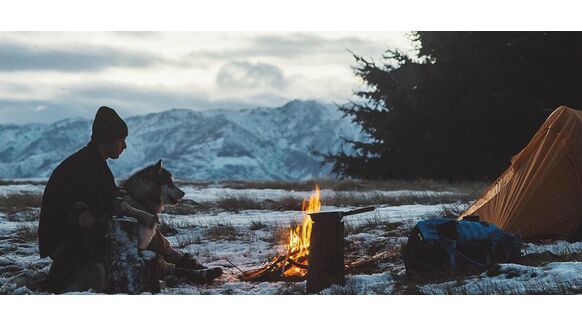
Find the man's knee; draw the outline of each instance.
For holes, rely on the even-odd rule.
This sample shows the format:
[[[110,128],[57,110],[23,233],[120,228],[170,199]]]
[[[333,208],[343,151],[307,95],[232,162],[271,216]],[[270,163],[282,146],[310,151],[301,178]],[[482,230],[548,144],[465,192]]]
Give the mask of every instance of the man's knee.
[[[68,244],[62,244],[56,248],[50,256],[53,261],[50,267],[47,283],[47,289],[52,292],[57,293],[62,293],[72,282],[73,273],[80,267],[80,261],[77,249]]]
[[[64,292],[72,292],[85,291],[92,290],[96,292],[103,292],[105,288],[105,271],[104,264],[99,262],[87,262],[78,269],[72,273],[72,283],[66,288]]]

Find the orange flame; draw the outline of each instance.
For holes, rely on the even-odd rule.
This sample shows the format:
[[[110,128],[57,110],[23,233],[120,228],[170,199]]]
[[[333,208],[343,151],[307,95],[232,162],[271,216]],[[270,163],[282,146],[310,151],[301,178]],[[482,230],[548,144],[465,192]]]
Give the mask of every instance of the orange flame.
[[[307,213],[319,212],[321,206],[319,186],[315,186],[315,191],[311,193],[309,200],[304,199],[302,203],[303,219],[302,225],[295,228],[290,229],[289,234],[289,242],[287,246],[287,255],[289,259],[303,265],[307,265],[308,263],[307,256],[308,258],[311,233],[313,221]],[[282,274],[286,276],[303,276],[307,274],[307,270],[296,266],[293,266]]]

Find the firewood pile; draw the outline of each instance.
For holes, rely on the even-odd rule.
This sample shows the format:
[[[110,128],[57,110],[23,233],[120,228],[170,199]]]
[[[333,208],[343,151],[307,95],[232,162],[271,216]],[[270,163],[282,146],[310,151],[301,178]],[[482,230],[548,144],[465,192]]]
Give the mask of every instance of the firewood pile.
[[[293,282],[304,281],[306,278],[306,274],[308,269],[307,260],[307,256],[300,257],[295,259],[292,259],[299,251],[279,256],[278,256],[269,263],[261,268],[246,272],[239,278],[243,281],[259,282],[270,281],[282,281]]]

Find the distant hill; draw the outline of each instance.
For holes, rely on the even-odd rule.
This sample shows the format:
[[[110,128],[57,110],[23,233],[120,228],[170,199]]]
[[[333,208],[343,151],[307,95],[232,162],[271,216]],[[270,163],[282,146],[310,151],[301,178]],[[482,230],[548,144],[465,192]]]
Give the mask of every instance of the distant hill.
[[[135,171],[160,159],[178,178],[191,179],[300,179],[329,176],[330,166],[321,166],[317,159],[310,155],[310,149],[317,149],[325,152],[338,150],[342,145],[342,136],[354,139],[362,139],[360,128],[341,116],[336,107],[314,101],[304,101],[294,100],[281,107],[237,110],[222,110],[196,111],[180,109],[126,118],[130,133],[126,141],[128,147],[118,160],[108,161],[115,177],[126,177]],[[65,158],[86,144],[90,137],[92,120],[82,119],[69,119],[47,124],[0,125],[0,178],[39,178],[48,177],[53,169]]]

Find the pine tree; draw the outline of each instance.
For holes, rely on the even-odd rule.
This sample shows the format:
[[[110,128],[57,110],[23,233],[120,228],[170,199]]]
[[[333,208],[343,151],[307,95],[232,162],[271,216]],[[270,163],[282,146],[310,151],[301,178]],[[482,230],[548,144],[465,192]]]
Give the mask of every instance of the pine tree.
[[[367,89],[355,92],[359,100],[339,108],[369,135],[369,141],[359,142],[347,140],[357,154],[342,152],[323,155],[324,162],[333,163],[333,170],[341,176],[374,179],[397,178],[492,179],[501,173],[508,165],[511,157],[523,147],[551,111],[562,104],[582,110],[582,32],[416,32],[410,38],[419,45],[417,58],[413,58],[394,50],[387,50],[379,64],[356,55],[355,74],[363,79]]]

